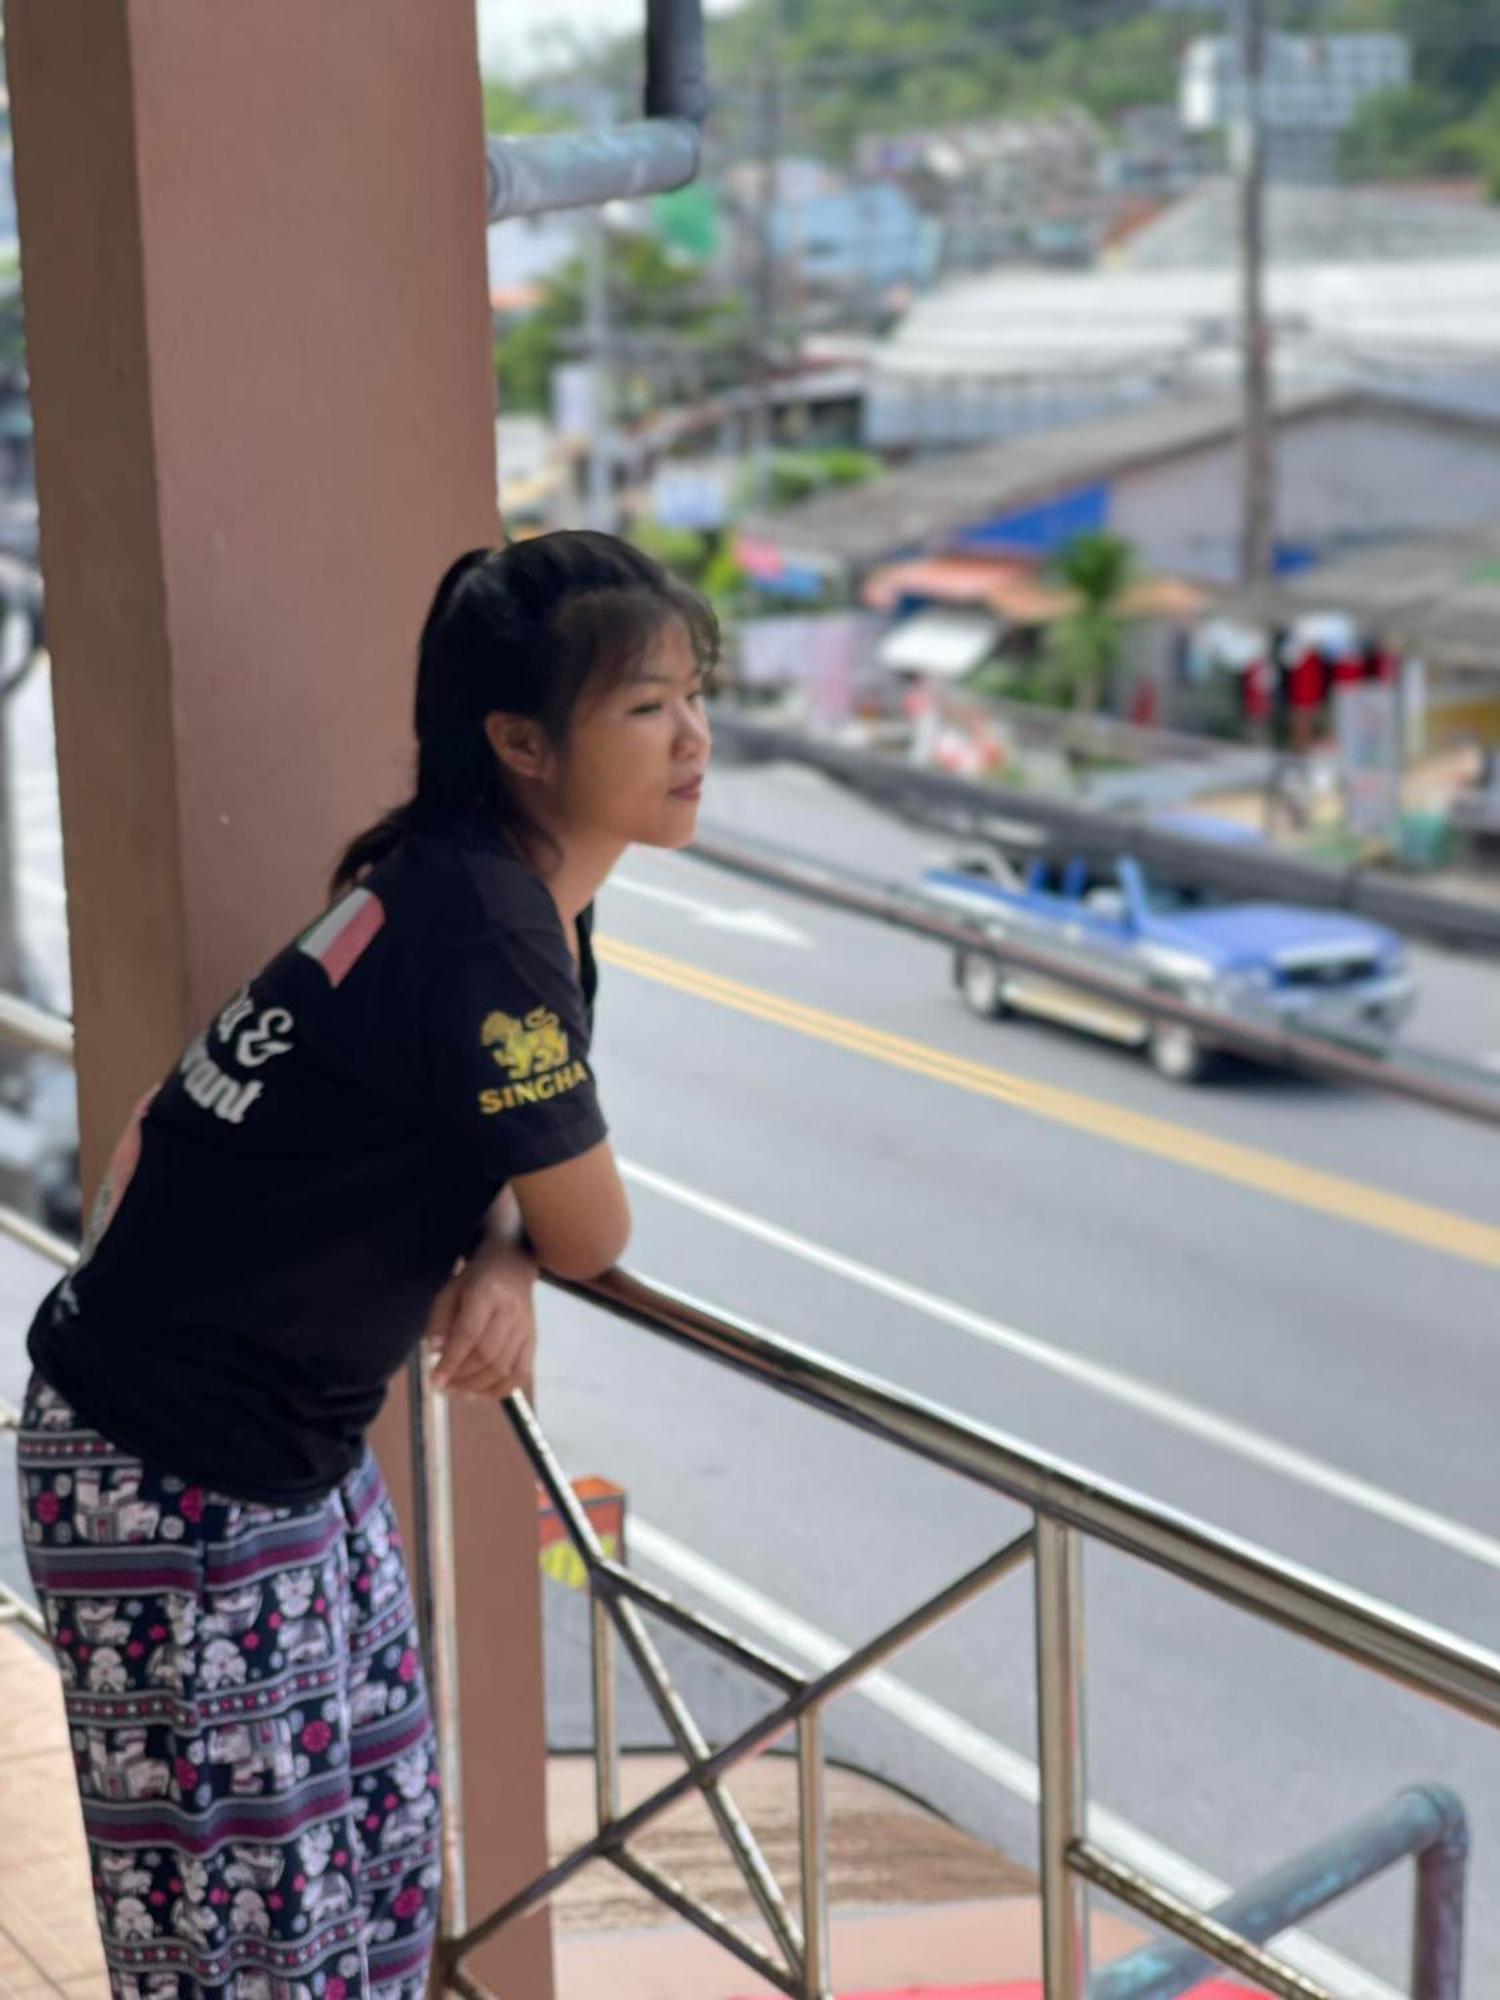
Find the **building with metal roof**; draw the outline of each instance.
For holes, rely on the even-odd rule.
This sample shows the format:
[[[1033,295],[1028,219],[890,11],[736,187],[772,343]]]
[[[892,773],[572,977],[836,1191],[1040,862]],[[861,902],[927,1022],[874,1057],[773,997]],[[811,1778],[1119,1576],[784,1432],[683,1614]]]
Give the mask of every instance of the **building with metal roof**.
[[[774,552],[800,577],[856,578],[876,564],[902,556],[962,551],[1047,555],[1083,531],[1111,530],[1133,541],[1147,570],[1229,588],[1237,580],[1240,531],[1239,444],[1241,413],[1237,396],[1223,392],[1182,397],[923,461],[869,483],[743,522],[763,583],[777,588]],[[1287,571],[1339,550],[1435,534],[1470,532],[1500,517],[1500,416],[1472,416],[1432,406],[1424,400],[1355,390],[1283,390],[1277,405],[1277,514],[1280,563]]]
[[[1108,265],[1084,271],[999,270],[947,286],[918,301],[873,357],[865,438],[873,448],[935,449],[1017,436],[1232,383],[1238,364],[1239,308],[1230,189],[1209,183],[1138,234]],[[1474,410],[1500,413],[1500,212],[1456,199],[1362,189],[1276,188],[1268,201],[1270,252],[1266,291],[1279,377],[1288,388],[1389,388]]]

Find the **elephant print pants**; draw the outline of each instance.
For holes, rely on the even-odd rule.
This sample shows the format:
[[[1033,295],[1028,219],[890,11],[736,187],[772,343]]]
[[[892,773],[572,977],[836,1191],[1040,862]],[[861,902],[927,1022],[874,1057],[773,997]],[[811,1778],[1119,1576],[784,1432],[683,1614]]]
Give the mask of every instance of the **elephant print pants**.
[[[439,1853],[436,1759],[414,1621],[393,1510],[371,1454],[323,1500],[299,1506],[255,1505],[200,1488],[124,1451],[85,1426],[59,1394],[34,1374],[27,1393],[17,1454],[25,1552],[60,1667],[102,1941],[114,2000],[417,2000],[424,1993],[436,1917]]]

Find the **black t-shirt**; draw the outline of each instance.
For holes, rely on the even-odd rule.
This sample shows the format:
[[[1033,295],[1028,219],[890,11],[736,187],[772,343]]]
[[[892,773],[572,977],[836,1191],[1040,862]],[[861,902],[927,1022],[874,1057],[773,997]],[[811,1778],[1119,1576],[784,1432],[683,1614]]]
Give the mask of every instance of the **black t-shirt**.
[[[120,1142],[103,1200],[114,1212],[76,1270],[43,1302],[29,1335],[32,1361],[91,1425],[123,1447],[233,1497],[279,1503],[319,1497],[351,1468],[392,1375],[418,1340],[431,1304],[507,1179],[577,1157],[606,1135],[588,1059],[594,979],[589,910],[579,921],[580,969],[576,969],[550,892],[496,840],[412,836],[263,969],[200,1033]]]

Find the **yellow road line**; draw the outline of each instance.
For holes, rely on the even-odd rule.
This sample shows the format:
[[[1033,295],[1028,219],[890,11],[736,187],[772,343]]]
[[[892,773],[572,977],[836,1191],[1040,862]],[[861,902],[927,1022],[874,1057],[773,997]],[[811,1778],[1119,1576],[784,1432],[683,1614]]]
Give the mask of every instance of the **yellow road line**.
[[[1342,1176],[1308,1167],[1263,1150],[1220,1139],[1060,1087],[1037,1082],[730,979],[618,939],[601,937],[595,940],[598,956],[606,963],[702,999],[918,1075],[1003,1102],[1009,1106],[1340,1219],[1350,1221],[1483,1266],[1500,1269],[1500,1229]]]

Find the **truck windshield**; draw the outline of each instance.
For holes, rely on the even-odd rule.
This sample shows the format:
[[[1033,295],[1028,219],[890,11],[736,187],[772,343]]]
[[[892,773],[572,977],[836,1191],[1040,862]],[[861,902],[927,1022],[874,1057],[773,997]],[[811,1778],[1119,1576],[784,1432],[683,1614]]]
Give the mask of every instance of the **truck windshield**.
[[[1154,915],[1168,915],[1226,907],[1236,900],[1229,892],[1221,888],[1206,885],[1179,883],[1148,875],[1144,877],[1144,890],[1147,906]]]

